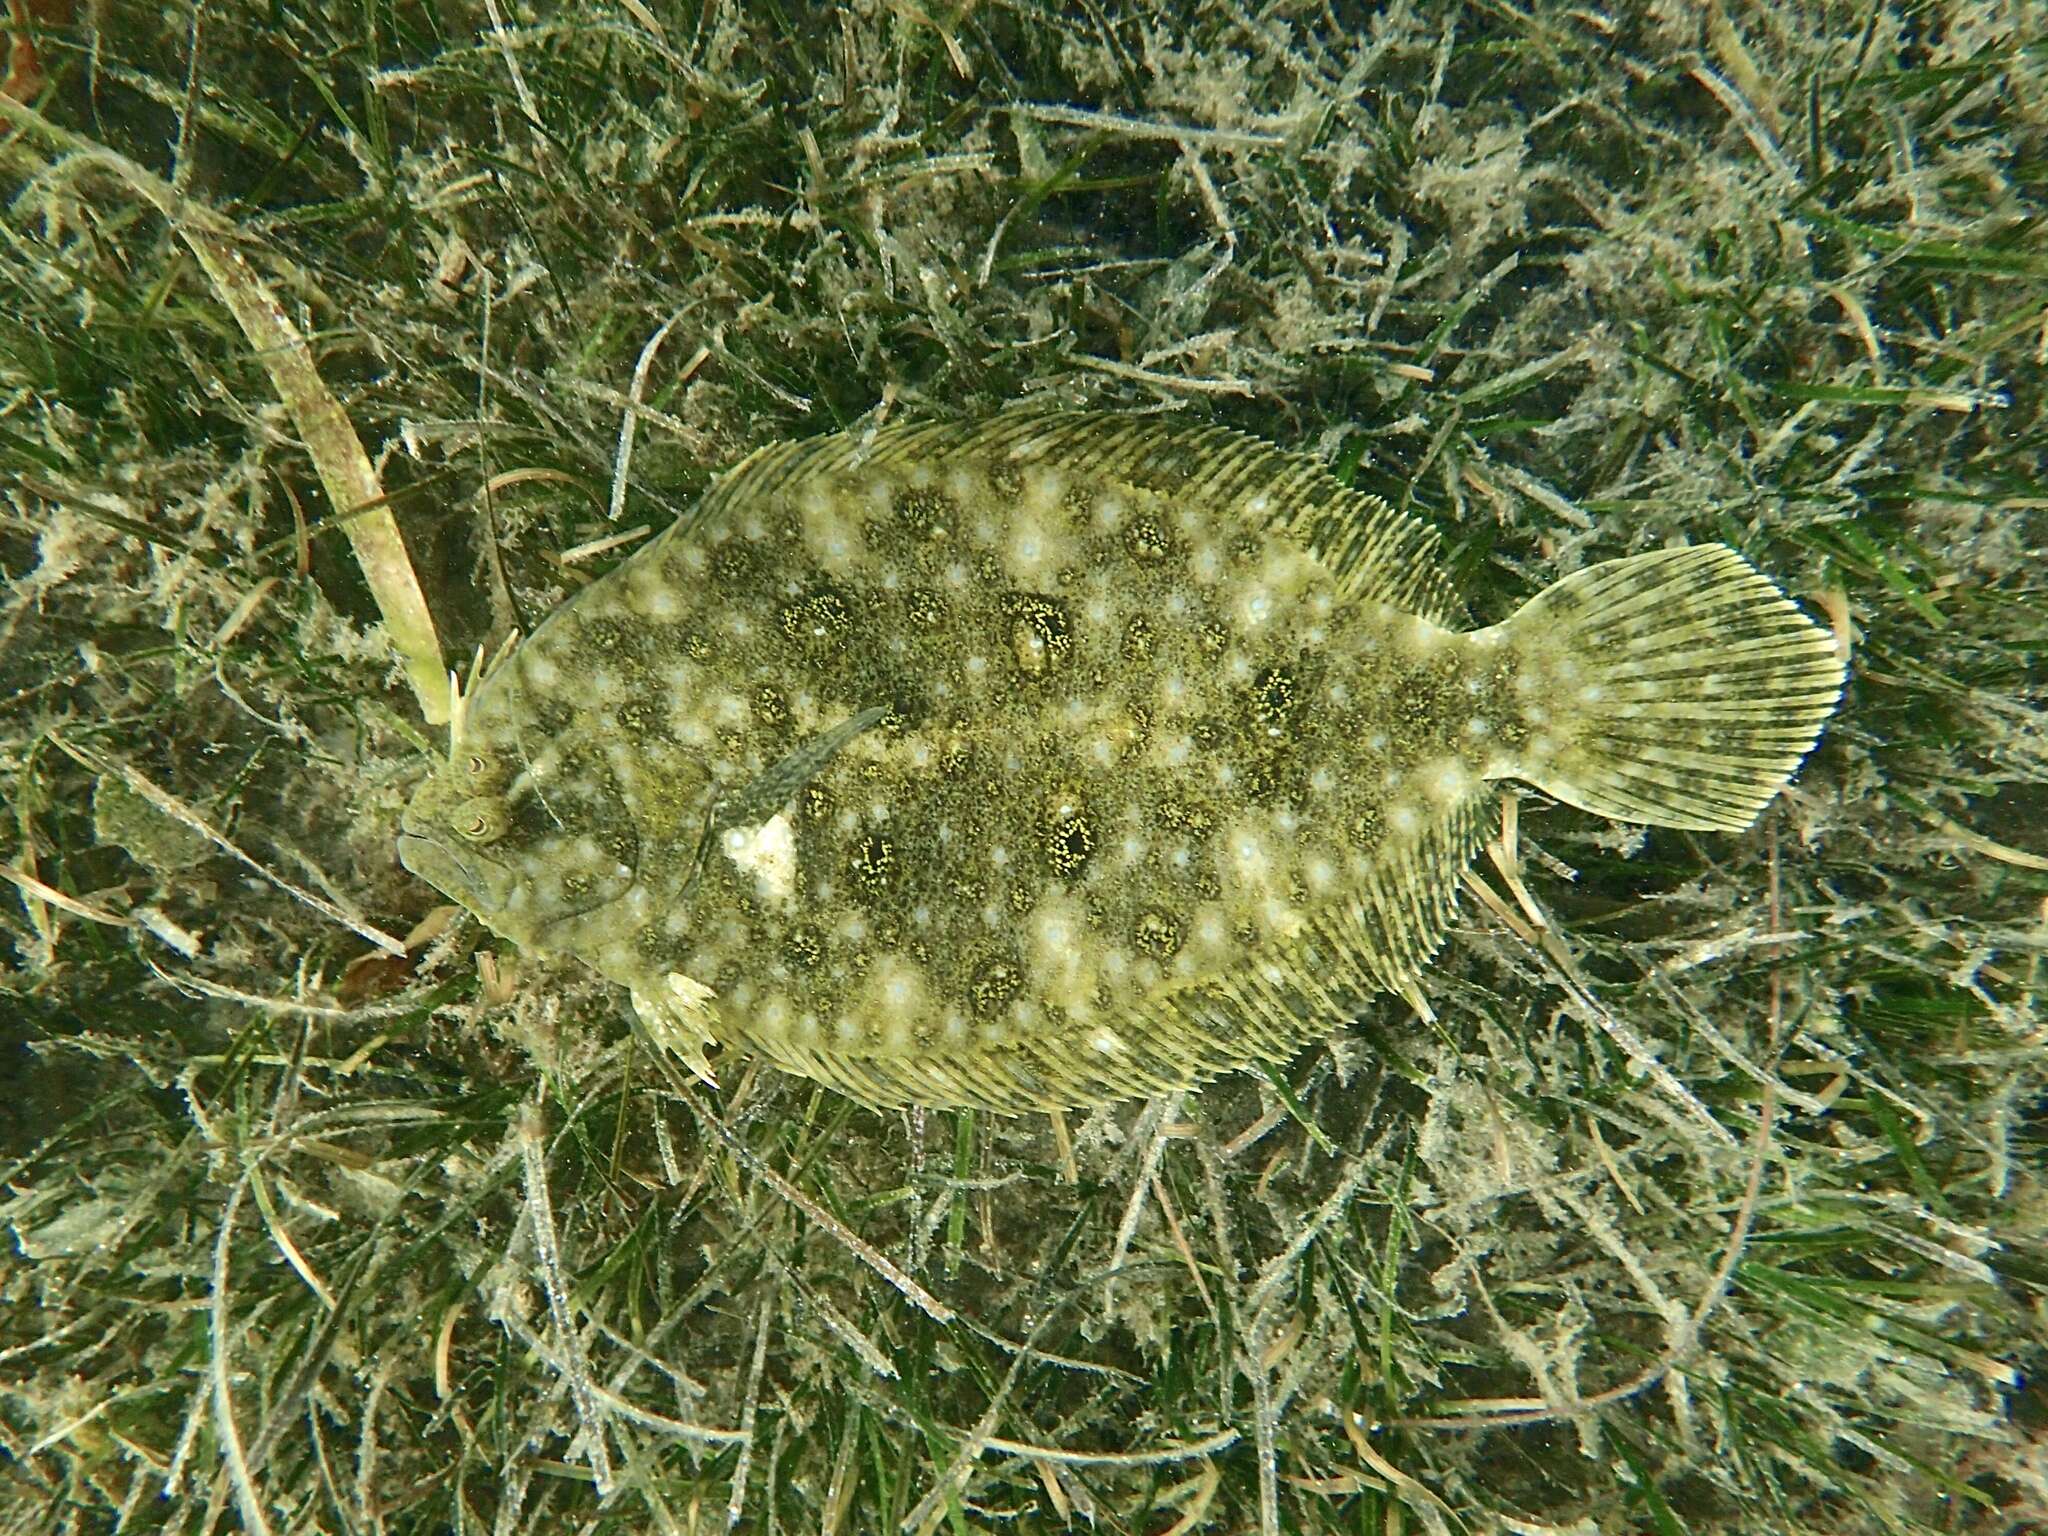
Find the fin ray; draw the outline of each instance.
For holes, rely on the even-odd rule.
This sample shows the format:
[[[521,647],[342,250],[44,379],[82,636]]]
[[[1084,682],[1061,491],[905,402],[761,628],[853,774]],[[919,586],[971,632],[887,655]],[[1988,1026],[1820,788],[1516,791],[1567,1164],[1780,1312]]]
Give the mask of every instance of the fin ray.
[[[1710,545],[1652,552],[1587,568],[1537,595],[1500,628],[1522,659],[1529,694],[1543,701],[1527,710],[1530,740],[1508,770],[1581,809],[1626,820],[1701,830],[1744,831],[1790,778],[1839,699],[1845,667],[1832,639],[1732,548]]]

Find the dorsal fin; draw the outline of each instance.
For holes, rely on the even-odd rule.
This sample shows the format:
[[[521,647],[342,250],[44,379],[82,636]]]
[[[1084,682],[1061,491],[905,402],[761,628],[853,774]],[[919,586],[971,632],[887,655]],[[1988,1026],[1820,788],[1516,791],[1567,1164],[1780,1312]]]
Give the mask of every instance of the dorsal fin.
[[[736,497],[769,496],[797,477],[848,471],[864,464],[895,465],[950,451],[1114,479],[1197,505],[1221,522],[1236,520],[1278,531],[1306,546],[1335,573],[1347,599],[1385,603],[1447,627],[1461,627],[1467,614],[1449,584],[1436,531],[1377,497],[1342,486],[1318,461],[1227,428],[1169,417],[1015,410],[973,423],[918,423],[768,445],[720,477],[686,521],[693,527],[724,512]]]

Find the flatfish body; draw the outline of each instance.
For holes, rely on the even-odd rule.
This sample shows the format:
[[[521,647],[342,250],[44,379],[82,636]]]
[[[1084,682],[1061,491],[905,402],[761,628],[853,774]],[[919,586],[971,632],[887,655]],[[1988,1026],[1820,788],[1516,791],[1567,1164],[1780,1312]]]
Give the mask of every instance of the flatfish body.
[[[1298,458],[1225,430],[1111,415],[1023,415],[770,445],[717,480],[691,515],[558,609],[472,692],[443,767],[405,813],[403,860],[522,948],[576,956],[626,988],[655,1036],[704,1071],[708,1044],[744,1047],[870,1103],[1022,1109],[1079,1106],[1188,1086],[1231,1067],[1286,1057],[1388,989],[1412,997],[1509,776],[1600,814],[1667,825],[1739,831],[1785,783],[1836,703],[1843,667],[1832,641],[1738,555],[1719,544],[1653,552],[1576,572],[1499,625],[1468,631],[1430,530]]]

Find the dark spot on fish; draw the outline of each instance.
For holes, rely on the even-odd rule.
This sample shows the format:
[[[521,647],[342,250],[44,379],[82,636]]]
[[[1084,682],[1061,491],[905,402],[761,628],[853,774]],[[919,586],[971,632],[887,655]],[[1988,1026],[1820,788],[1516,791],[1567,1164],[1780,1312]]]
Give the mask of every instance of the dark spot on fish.
[[[821,588],[783,607],[780,616],[781,629],[786,637],[807,650],[816,651],[837,649],[843,640],[851,621],[851,610],[845,598],[831,588]]]
[[[1163,560],[1172,552],[1173,544],[1168,535],[1150,518],[1142,518],[1129,523],[1124,532],[1124,542],[1127,553],[1134,559],[1148,563]]]
[[[1077,810],[1067,809],[1053,816],[1046,830],[1044,845],[1050,867],[1056,877],[1066,879],[1078,872],[1087,861],[1095,846],[1095,838],[1086,816]]]
[[[1071,629],[1064,605],[1056,599],[1039,594],[1013,593],[1004,598],[1004,613],[1011,621],[1009,640],[1018,671],[1027,676],[1037,676],[1057,667],[1064,662],[1071,648]]]
[[[1153,908],[1140,913],[1134,928],[1134,938],[1139,948],[1158,959],[1165,960],[1177,952],[1183,940],[1181,926],[1169,913],[1157,908]]]
[[[1000,1014],[1016,997],[1023,986],[1022,969],[1007,957],[993,957],[983,961],[974,971],[970,985],[969,1000],[973,1013],[984,1018]]]
[[[737,585],[749,582],[761,568],[760,553],[751,542],[737,537],[728,537],[713,548],[709,557],[709,572],[717,582]]]
[[[960,506],[953,498],[940,492],[922,489],[908,489],[898,492],[894,502],[894,511],[904,531],[921,540],[940,540],[946,538],[957,524],[960,514]]]
[[[896,862],[895,848],[890,840],[878,834],[869,833],[857,844],[849,860],[849,873],[864,892],[870,895],[879,894],[891,883]]]
[[[1277,729],[1285,728],[1293,723],[1303,700],[1294,672],[1284,667],[1267,667],[1255,674],[1251,686],[1253,718],[1262,726]]]

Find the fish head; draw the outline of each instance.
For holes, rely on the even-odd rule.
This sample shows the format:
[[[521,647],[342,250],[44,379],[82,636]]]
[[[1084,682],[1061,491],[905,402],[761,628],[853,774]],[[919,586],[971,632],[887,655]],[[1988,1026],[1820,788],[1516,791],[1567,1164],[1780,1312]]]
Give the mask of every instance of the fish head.
[[[573,951],[584,933],[633,892],[641,879],[642,840],[618,781],[598,743],[569,734],[533,739],[512,725],[516,709],[479,710],[455,744],[449,760],[422,782],[401,817],[398,853],[405,867],[470,910],[492,930],[526,949]]]

